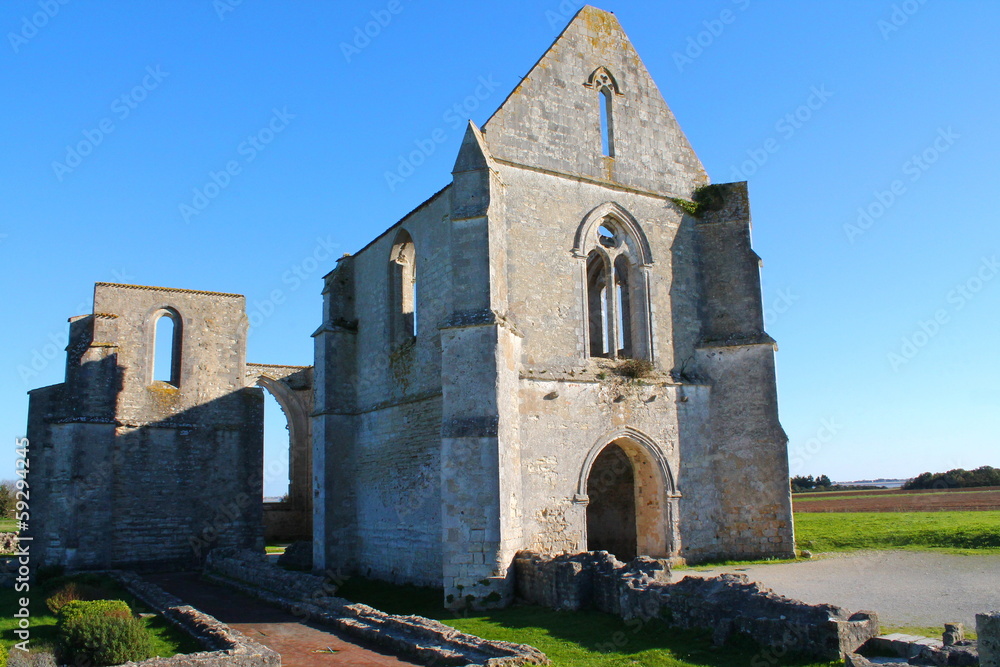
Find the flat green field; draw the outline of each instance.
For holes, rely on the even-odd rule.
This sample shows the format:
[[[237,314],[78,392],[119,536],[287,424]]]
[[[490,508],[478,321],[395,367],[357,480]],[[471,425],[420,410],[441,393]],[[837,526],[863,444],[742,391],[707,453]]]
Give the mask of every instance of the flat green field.
[[[0,519],[0,532],[17,532],[17,522],[13,519]]]
[[[795,513],[796,538],[799,547],[816,552],[873,549],[891,549],[944,550],[975,553],[1000,551],[1000,511],[971,511],[967,512],[905,512]]]

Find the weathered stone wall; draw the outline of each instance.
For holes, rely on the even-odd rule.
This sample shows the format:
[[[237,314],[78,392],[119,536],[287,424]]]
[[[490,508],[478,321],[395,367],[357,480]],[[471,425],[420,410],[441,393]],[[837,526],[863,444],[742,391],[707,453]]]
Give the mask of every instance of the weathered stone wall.
[[[686,213],[673,199],[694,197],[707,175],[614,16],[587,6],[481,131],[470,122],[448,187],[326,276],[323,325],[316,334],[317,388],[314,459],[317,463],[316,565],[368,570],[382,577],[443,584],[448,604],[509,600],[511,561],[520,548],[549,552],[586,550],[590,468],[604,447],[615,441],[628,456],[635,482],[636,551],[665,558],[788,555],[793,548],[784,435],[778,424],[771,341],[763,331],[757,258],[749,247],[749,212],[744,184],[717,188],[723,202],[698,219]],[[630,306],[621,327],[632,330],[624,354],[652,362],[647,376],[627,381],[619,375],[620,360],[594,358],[588,314],[588,252],[597,251],[614,260],[599,236],[602,223],[617,228],[614,244],[626,257]],[[419,332],[412,347],[400,346],[391,330],[389,253],[403,229],[412,237],[416,251]],[[601,152],[600,86],[594,86],[594,73],[610,76],[614,157]],[[393,509],[408,502],[437,468],[439,495],[427,492],[428,514],[415,513],[402,528]],[[439,428],[406,415],[420,403],[424,415],[440,421]],[[415,563],[398,556],[423,550]],[[440,551],[428,545],[438,530]]]
[[[835,661],[852,652],[879,633],[878,617],[872,612],[851,613],[832,605],[810,605],[782,597],[748,580],[746,575],[725,575],[709,579],[687,577],[677,583],[669,583],[670,569],[661,561],[639,558],[626,565],[605,552],[547,557],[524,551],[515,560],[517,595],[525,601],[557,609],[574,610],[592,608],[627,619],[659,619],[675,627],[712,631],[714,641],[721,644],[733,633],[745,634],[763,646]]]
[[[712,484],[719,488],[714,505],[694,501],[689,516],[682,516],[682,532],[687,525],[710,517],[718,535],[690,545],[684,554],[692,560],[732,557],[737,558],[788,557],[795,554],[787,455],[787,438],[778,420],[773,340],[764,330],[759,272],[760,259],[751,247],[749,201],[745,182],[713,186],[716,204],[706,211],[697,226],[701,284],[705,294],[703,329],[696,355],[696,371],[712,384],[709,438],[695,443],[689,480],[692,485]]]
[[[315,484],[319,492],[315,514],[318,566],[363,572],[389,580],[435,585],[441,584],[440,462],[441,446],[441,345],[437,327],[447,314],[450,279],[449,233],[447,224],[448,198],[438,195],[354,256],[343,261],[327,279],[323,325],[316,335],[317,357],[314,433]],[[390,340],[390,252],[402,228],[409,234],[416,249],[417,300],[417,336],[401,345]]]
[[[976,621],[978,648],[981,667],[1000,667],[1000,612],[995,611],[990,613],[977,614]]]
[[[75,569],[115,566],[162,567],[196,563],[213,546],[262,547],[261,528],[262,397],[259,389],[244,389],[246,322],[243,296],[101,283],[95,286],[94,315],[71,319],[71,342],[67,352],[66,382],[31,393],[28,433],[31,442],[32,520],[28,534],[34,538],[35,562],[41,565],[59,563]],[[168,310],[174,314],[179,331],[177,373],[172,383],[153,381],[154,328],[159,315]]]
[[[485,134],[498,160],[538,166],[537,168],[618,183],[627,188],[688,194],[692,182],[707,183],[705,171],[641,60],[613,14],[589,6],[582,9],[542,61],[536,65],[500,109],[485,125]],[[619,84],[614,99],[615,159],[604,159],[601,152],[600,91],[584,85],[600,66],[605,66]]]

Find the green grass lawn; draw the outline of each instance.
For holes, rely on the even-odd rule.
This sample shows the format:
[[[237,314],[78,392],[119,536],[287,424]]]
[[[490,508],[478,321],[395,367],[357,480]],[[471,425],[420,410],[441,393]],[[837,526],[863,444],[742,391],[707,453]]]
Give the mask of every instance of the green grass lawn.
[[[1000,552],[1000,511],[964,512],[896,512],[874,513],[795,513],[795,528],[798,547],[816,552],[883,549],[945,550],[958,553],[971,553]]]
[[[0,519],[0,532],[17,532],[17,522],[13,519]]]
[[[780,658],[742,637],[723,647],[713,646],[708,633],[671,629],[661,622],[625,621],[600,612],[558,612],[535,606],[517,606],[502,610],[459,616],[442,609],[440,591],[409,586],[397,586],[353,577],[340,588],[338,595],[394,614],[417,614],[437,619],[461,631],[489,639],[529,644],[544,652],[556,667],[754,667],[758,665],[810,667],[833,667],[842,663],[819,663],[808,659]]]
[[[178,653],[191,653],[205,650],[195,640],[174,626],[160,615],[143,619],[152,640],[154,654],[159,657],[171,657]],[[33,586],[30,593],[31,629],[30,648],[40,651],[53,651],[56,643],[56,618],[45,605],[45,595],[40,587]],[[4,665],[8,650],[18,641],[14,634],[18,621],[11,616],[19,607],[19,598],[26,595],[4,587],[0,592],[0,638],[0,665]],[[100,579],[100,586],[107,589],[115,598],[124,599],[136,613],[150,611],[131,596],[115,582],[107,579]],[[91,575],[87,580],[94,583],[95,578]]]

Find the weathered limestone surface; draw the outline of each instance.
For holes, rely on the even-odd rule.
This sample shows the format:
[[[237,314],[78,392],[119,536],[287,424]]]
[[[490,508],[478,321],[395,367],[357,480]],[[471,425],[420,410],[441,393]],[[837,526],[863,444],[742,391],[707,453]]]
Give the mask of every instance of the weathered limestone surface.
[[[31,448],[32,518],[28,533],[33,539],[34,562],[38,565],[60,563],[70,568],[161,567],[198,563],[207,546],[261,547],[262,395],[259,389],[244,389],[245,350],[247,322],[243,297],[237,295],[97,283],[94,294],[94,314],[71,319],[65,383],[31,392],[28,431]],[[156,322],[167,313],[173,314],[177,339],[174,356],[177,365],[173,382],[153,381]]]
[[[290,419],[293,471],[291,508],[297,510],[301,531],[309,535],[311,447],[308,416],[311,404],[312,369],[246,364],[247,321],[244,296],[179,289],[97,283],[94,294],[94,314],[71,318],[65,383],[30,392],[28,435],[30,446],[31,520],[26,534],[31,537],[34,565],[60,564],[71,569],[130,567],[150,569],[197,566],[212,547],[262,548],[263,418],[261,385],[274,393]],[[174,321],[171,358],[156,359],[156,336],[163,317]],[[154,364],[170,367],[169,381],[154,379]]]
[[[1000,667],[1000,612],[995,611],[977,615],[976,619],[977,623],[978,647],[981,667]]]
[[[715,641],[721,644],[733,633],[744,633],[763,646],[785,651],[811,655],[828,660],[837,660],[853,652],[879,632],[877,616],[872,612],[849,613],[834,605],[812,605],[782,597],[748,580],[746,575],[724,575],[710,579],[687,577],[676,583],[670,583],[669,567],[661,561],[640,557],[628,564],[622,563],[606,552],[587,553],[549,557],[522,551],[515,560],[518,597],[528,602],[558,609],[594,608],[627,619],[661,619],[675,627],[711,630]]]
[[[84,567],[193,565],[214,547],[262,548],[261,524],[281,516],[303,534],[312,511],[313,567],[438,587],[451,607],[502,606],[513,598],[513,558],[524,548],[548,554],[604,549],[670,561],[793,555],[794,547],[784,432],[777,419],[773,342],[763,329],[758,258],[750,246],[750,209],[746,183],[712,186],[671,111],[613,14],[586,6],[483,128],[469,123],[448,185],[324,277],[322,322],[314,334],[315,370],[246,364],[246,319],[242,296],[99,283],[93,314],[73,321],[66,383],[32,392],[29,426],[42,499],[34,508],[37,561]],[[292,447],[290,500],[261,510],[261,391],[255,384],[274,393],[289,419]],[[153,322],[166,311],[182,325],[179,364],[172,382],[152,381]]]
[[[758,258],[750,247],[750,217],[746,183],[719,186],[699,219],[673,201],[692,198],[708,181],[702,166],[614,15],[586,6],[484,127],[469,124],[448,185],[326,276],[323,323],[316,333],[316,397],[313,428],[316,489],[314,565],[443,588],[448,605],[505,605],[512,596],[511,562],[520,549],[551,553],[587,551],[620,515],[635,532],[619,549],[661,559],[693,561],[724,556],[790,556],[794,550],[784,432],[778,424],[772,341],[763,330]],[[636,490],[634,504],[606,497],[604,478],[629,479],[600,455],[612,444],[620,449]],[[611,155],[602,150],[601,104],[611,105]],[[638,378],[622,373],[626,357],[649,362]],[[414,336],[399,338],[400,327],[416,319]]]

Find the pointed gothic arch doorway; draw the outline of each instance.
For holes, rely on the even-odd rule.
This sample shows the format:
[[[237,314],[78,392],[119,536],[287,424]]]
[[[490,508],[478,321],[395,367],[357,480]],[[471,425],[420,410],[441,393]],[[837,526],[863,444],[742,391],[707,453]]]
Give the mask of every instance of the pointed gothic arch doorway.
[[[673,475],[661,449],[649,438],[631,428],[603,440],[591,450],[581,475],[580,492],[587,498],[586,521],[586,544],[589,551],[605,550],[614,554],[619,560],[627,561],[639,555],[670,559],[678,554],[677,503],[679,497],[674,484]]]

